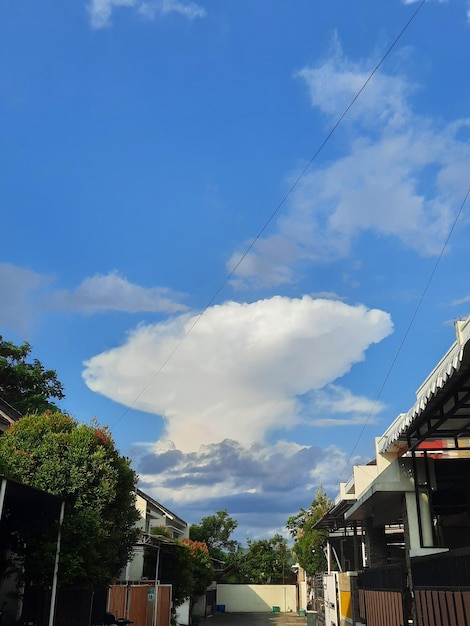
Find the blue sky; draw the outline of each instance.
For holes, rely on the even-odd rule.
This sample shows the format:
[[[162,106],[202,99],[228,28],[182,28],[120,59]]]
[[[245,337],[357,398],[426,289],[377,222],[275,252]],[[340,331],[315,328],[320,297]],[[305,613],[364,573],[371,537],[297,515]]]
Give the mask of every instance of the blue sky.
[[[373,440],[414,403],[415,391],[454,340],[453,320],[470,313],[468,266],[469,205],[459,212],[470,184],[470,90],[470,3],[465,0],[427,1],[309,168],[305,167],[420,4],[398,0],[330,0],[326,2],[266,0],[88,0],[9,0],[2,4],[0,26],[0,97],[2,241],[0,331],[6,340],[31,342],[34,356],[56,370],[67,394],[62,407],[86,423],[95,416],[110,427],[120,451],[131,457],[144,489],[190,523],[225,507],[240,524],[239,539],[265,537],[283,528],[288,516],[309,504],[320,482],[333,497],[355,461],[373,457]]]

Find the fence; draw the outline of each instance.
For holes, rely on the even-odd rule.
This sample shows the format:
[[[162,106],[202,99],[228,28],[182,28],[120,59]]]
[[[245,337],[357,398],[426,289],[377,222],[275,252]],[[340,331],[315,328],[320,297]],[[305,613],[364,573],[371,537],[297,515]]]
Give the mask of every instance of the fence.
[[[416,607],[417,626],[470,626],[470,553],[469,549],[465,549],[419,558],[412,559],[411,565]]]
[[[150,582],[142,583],[139,582],[131,583],[112,585],[109,591],[108,610],[117,617],[124,617],[132,621],[135,626],[170,626],[171,612],[171,585],[156,585]]]
[[[359,613],[361,621],[369,626],[406,626],[410,613],[410,595],[407,589],[405,572],[401,565],[392,565],[379,568],[375,568],[359,573],[357,581],[359,601]]]

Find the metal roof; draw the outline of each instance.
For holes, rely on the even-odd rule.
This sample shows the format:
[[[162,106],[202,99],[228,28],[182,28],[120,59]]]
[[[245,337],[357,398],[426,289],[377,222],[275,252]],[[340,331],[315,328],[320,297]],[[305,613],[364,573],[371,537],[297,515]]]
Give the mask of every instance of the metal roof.
[[[416,449],[423,441],[466,438],[470,438],[470,317],[455,323],[457,339],[417,391],[417,401],[408,412],[398,416],[380,439],[378,446],[379,452],[387,452],[392,446],[400,441],[407,441],[409,448]]]
[[[351,522],[345,520],[345,515],[349,510],[356,503],[356,499],[349,499],[347,500],[342,500],[337,504],[334,505],[319,521],[315,523],[314,528],[331,531],[335,531],[338,529],[351,526]]]
[[[136,491],[137,494],[153,506],[161,511],[162,515],[166,517],[172,521],[177,522],[184,528],[188,527],[188,523],[175,514],[155,500],[139,488]],[[177,528],[178,531],[182,529]]]
[[[17,421],[22,418],[22,415],[14,408],[4,400],[0,396],[0,425],[5,425],[3,426],[8,427]]]

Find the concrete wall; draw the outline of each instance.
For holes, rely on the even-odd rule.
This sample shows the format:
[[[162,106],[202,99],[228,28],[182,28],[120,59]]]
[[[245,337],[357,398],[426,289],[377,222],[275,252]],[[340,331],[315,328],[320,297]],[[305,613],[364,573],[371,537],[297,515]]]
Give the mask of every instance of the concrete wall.
[[[297,589],[295,585],[239,585],[219,584],[217,587],[217,605],[225,605],[225,612],[273,612],[273,606],[279,607],[281,612],[295,612],[298,610],[297,603]]]

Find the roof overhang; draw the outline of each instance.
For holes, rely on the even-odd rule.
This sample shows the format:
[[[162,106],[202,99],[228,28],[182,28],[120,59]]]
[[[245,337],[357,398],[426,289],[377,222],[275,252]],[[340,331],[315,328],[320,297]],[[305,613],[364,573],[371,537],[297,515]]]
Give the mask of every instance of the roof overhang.
[[[423,459],[416,459],[415,464],[409,456],[408,458],[398,458],[381,473],[377,477],[370,486],[357,500],[345,514],[346,521],[350,523],[372,519],[373,525],[386,524],[396,524],[402,517],[402,508],[403,494],[407,492],[414,492],[416,484],[423,484],[428,478],[432,486],[435,482],[433,468],[428,466],[428,476],[426,476],[425,468]]]
[[[352,525],[351,523],[345,520],[345,513],[355,504],[356,500],[354,499],[350,499],[346,500],[342,500],[328,511],[314,526],[315,529],[322,530],[326,530],[330,532],[333,532],[341,528],[346,528]]]
[[[435,441],[437,448],[449,448],[448,443],[443,444],[436,443],[449,439],[455,441],[453,447],[459,448],[458,439],[470,439],[470,317],[456,323],[457,340],[452,346],[417,391],[417,401],[407,413],[399,415],[380,439],[378,446],[379,452],[386,453],[401,442],[406,442],[409,450],[418,450],[423,442]]]

